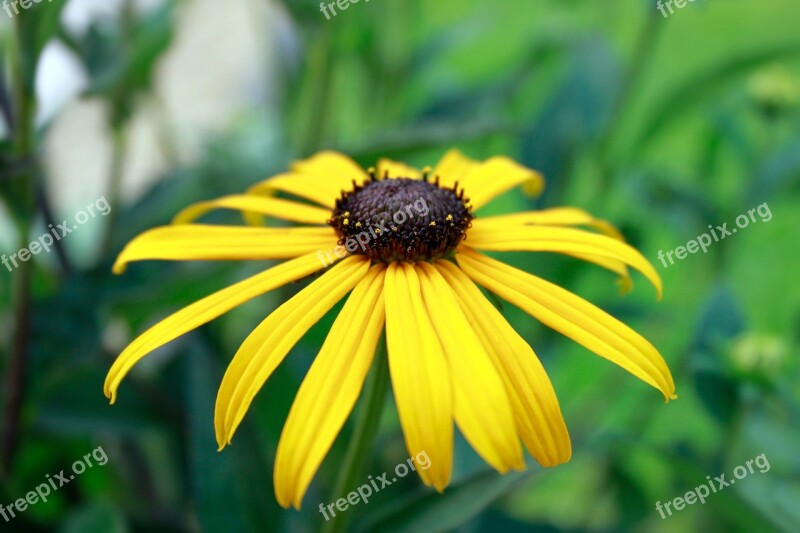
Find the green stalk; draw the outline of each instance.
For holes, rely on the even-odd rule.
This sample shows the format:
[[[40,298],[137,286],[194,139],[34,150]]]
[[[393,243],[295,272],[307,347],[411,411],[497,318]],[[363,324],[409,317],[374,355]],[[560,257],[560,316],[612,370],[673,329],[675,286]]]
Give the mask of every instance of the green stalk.
[[[382,338],[377,347],[372,370],[365,388],[364,398],[346,454],[334,488],[332,502],[345,496],[362,482],[364,464],[374,443],[381,417],[389,381],[389,371],[385,337]],[[328,521],[321,530],[325,533],[339,533],[345,531],[350,514],[346,512],[339,512]]]
[[[330,114],[331,84],[333,72],[333,62],[332,45],[335,40],[334,30],[327,25],[316,38],[309,43],[309,50],[307,54],[307,69],[303,77],[299,95],[293,98],[292,120],[298,124],[295,134],[291,140],[295,153],[306,156],[318,150],[325,140],[328,128],[328,121]]]
[[[124,122],[120,124],[116,123],[112,125],[112,157],[107,195],[107,201],[113,207],[107,216],[105,233],[101,247],[101,256],[104,258],[108,257],[113,251],[113,238],[115,234],[119,211],[118,207],[122,196],[122,176],[124,169],[124,162],[126,146],[126,137],[125,128],[126,124]]]
[[[11,71],[13,122],[12,126],[13,154],[16,161],[24,162],[22,173],[13,178],[12,188],[17,192],[16,198],[19,203],[14,210],[19,249],[28,248],[31,223],[35,209],[35,164],[29,164],[34,155],[34,103],[27,75],[29,66],[24,64],[26,58],[20,18],[14,19],[12,42],[9,60]],[[20,417],[25,396],[25,384],[27,372],[31,301],[32,261],[19,262],[12,276],[12,306],[15,319],[9,355],[6,389],[7,393],[5,408],[5,425],[3,429],[3,446],[0,472],[4,477],[11,469],[18,445]]]
[[[640,30],[635,47],[635,52],[630,65],[624,75],[620,90],[614,98],[606,129],[595,148],[596,157],[601,170],[599,174],[604,186],[608,183],[608,177],[614,170],[610,161],[610,150],[615,139],[620,125],[622,121],[626,103],[638,86],[645,68],[651,64],[650,60],[654,51],[664,25],[654,9],[647,9],[644,24]]]

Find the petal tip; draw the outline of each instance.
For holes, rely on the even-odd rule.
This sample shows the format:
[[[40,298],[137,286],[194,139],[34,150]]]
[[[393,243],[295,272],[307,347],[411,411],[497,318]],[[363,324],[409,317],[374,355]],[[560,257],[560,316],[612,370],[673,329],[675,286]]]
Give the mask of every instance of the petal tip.
[[[617,279],[617,283],[619,290],[620,295],[626,295],[632,291],[633,287],[633,282],[630,276],[626,275],[627,276],[621,276]]]
[[[127,264],[124,260],[118,259],[114,264],[112,267],[112,273],[119,275],[124,273],[126,268]]]
[[[671,401],[676,400],[678,399],[678,395],[674,392],[671,393],[666,395],[665,396],[665,403],[669,403]]]

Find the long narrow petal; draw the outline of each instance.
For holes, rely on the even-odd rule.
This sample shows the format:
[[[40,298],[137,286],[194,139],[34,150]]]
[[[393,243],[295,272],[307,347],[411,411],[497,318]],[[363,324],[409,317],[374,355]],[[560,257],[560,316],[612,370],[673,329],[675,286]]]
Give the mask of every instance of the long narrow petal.
[[[501,473],[506,473],[509,469],[522,470],[525,466],[511,406],[503,381],[475,331],[461,309],[448,283],[434,266],[423,262],[416,265],[425,305],[446,357],[453,385],[454,402],[453,407],[455,420],[467,440],[484,460]]]
[[[265,271],[212,294],[186,307],[157,323],[131,342],[113,364],[106,379],[104,389],[106,395],[114,403],[120,382],[138,361],[157,348],[206,323],[249,300],[288,283],[302,278],[320,270],[323,266],[315,254],[309,254],[273,267]]]
[[[212,200],[197,203],[182,210],[173,220],[173,224],[185,224],[193,222],[208,212],[219,209],[237,210],[246,213],[252,213],[305,224],[324,225],[331,212],[325,209],[293,201],[252,195],[231,195]]]
[[[621,233],[612,224],[605,220],[596,218],[584,210],[571,207],[557,207],[548,209],[487,217],[476,219],[473,223],[473,227],[482,228],[503,229],[521,225],[577,226],[588,226],[596,228],[608,236],[623,240]]]
[[[573,226],[587,226],[598,230],[602,233],[621,242],[626,241],[620,231],[612,224],[605,220],[596,218],[584,210],[570,207],[558,207],[549,209],[479,218],[473,221],[472,226],[477,231],[505,231],[510,228],[528,225]],[[630,291],[633,285],[628,268],[624,262],[597,255],[566,252],[566,254],[581,260],[594,263],[619,275],[619,283],[623,293]]]
[[[456,257],[459,264],[468,276],[479,284],[522,309],[543,323],[577,342],[598,355],[613,362],[662,392],[666,400],[675,398],[675,386],[669,369],[658,351],[646,340],[630,328],[580,297],[542,279],[466,248],[462,247]]]
[[[377,179],[384,179],[388,176],[390,178],[402,178],[421,179],[421,172],[417,169],[404,163],[399,162],[383,158],[378,161],[378,165],[376,175]]]
[[[334,323],[319,353],[315,359],[298,392],[282,432],[276,456],[274,476],[275,490],[279,502],[284,508],[293,505],[299,510],[309,484],[356,403],[372,361],[378,340],[383,330],[385,314],[383,296],[385,265],[375,265],[355,288]]]
[[[607,236],[578,229],[552,226],[517,226],[500,231],[489,228],[471,228],[468,234],[469,246],[476,249],[494,251],[531,251],[554,252],[569,254],[582,254],[586,256],[597,256],[624,263],[639,271],[655,286],[660,300],[662,293],[662,281],[653,266],[637,250],[625,243]]]
[[[529,345],[513,328],[502,315],[484,296],[476,285],[455,265],[448,261],[439,261],[434,264],[446,279],[458,299],[459,304],[500,374],[506,386],[513,410],[518,432],[521,436],[528,450],[542,466],[554,466],[568,461],[571,456],[571,445],[569,436],[554,389],[540,361]]]
[[[326,183],[315,177],[301,174],[284,173],[274,176],[256,184],[248,189],[247,194],[263,196],[271,196],[279,192],[308,200],[331,210],[335,205],[335,201],[341,196],[342,187],[334,183]]]
[[[449,369],[442,349],[423,302],[419,278],[413,267],[406,263],[394,262],[388,266],[385,282],[386,328],[390,373],[399,416],[408,452],[414,457],[424,451],[430,460],[430,468],[417,470],[424,483],[431,485],[441,492],[449,482],[452,469],[453,437],[453,393]]]
[[[474,209],[478,210],[494,198],[518,186],[523,186],[528,194],[534,195],[540,193],[544,186],[544,180],[538,172],[527,168],[506,157],[493,157],[471,170],[462,183]]]
[[[432,175],[435,178],[439,178],[441,186],[445,188],[451,188],[457,183],[463,185],[465,179],[475,167],[479,166],[480,163],[463,155],[459,150],[453,149],[447,152],[438,163],[434,169]]]
[[[193,224],[161,227],[144,232],[131,241],[119,255],[113,267],[114,273],[122,273],[129,262],[145,260],[215,260],[230,259],[243,260],[292,258],[316,251],[326,251],[336,246],[337,237],[333,229],[325,227],[315,228],[257,228],[237,226],[222,226]]]
[[[273,312],[249,335],[237,352],[226,371],[218,394],[215,412],[215,427],[220,448],[231,441],[232,437],[254,398],[265,382],[295,344],[315,323],[353,288],[369,269],[369,261],[362,256],[352,256],[343,260]]]

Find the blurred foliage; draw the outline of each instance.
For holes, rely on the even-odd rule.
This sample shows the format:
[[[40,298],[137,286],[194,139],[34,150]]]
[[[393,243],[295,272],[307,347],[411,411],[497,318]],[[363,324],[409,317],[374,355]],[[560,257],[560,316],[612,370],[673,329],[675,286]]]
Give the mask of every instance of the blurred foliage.
[[[10,417],[14,353],[11,338],[19,322],[9,288],[21,274],[0,269],[4,435],[11,424],[20,441],[12,464],[1,470],[0,504],[8,504],[98,445],[107,450],[109,462],[2,527],[17,531],[313,531],[322,525],[318,503],[328,502],[352,427],[346,426],[309,491],[302,512],[280,510],[272,493],[272,464],[281,428],[300,382],[334,317],[336,308],[302,340],[260,393],[230,449],[217,454],[213,433],[213,402],[225,365],[249,330],[299,284],[260,298],[149,355],[126,382],[113,409],[102,395],[102,381],[113,358],[137,334],[163,316],[264,266],[221,264],[140,264],[118,278],[109,273],[115,255],[131,236],[166,222],[187,203],[234,192],[323,147],[343,150],[367,167],[384,155],[424,167],[455,145],[477,158],[503,153],[545,173],[549,187],[541,199],[510,192],[489,207],[487,213],[563,205],[577,205],[617,224],[658,268],[667,288],[660,304],[640,278],[635,291],[621,299],[608,273],[569,259],[538,254],[503,254],[507,260],[583,295],[639,330],[661,350],[673,370],[680,399],[664,407],[653,390],[505,304],[502,311],[538,352],[554,383],[574,444],[574,460],[560,468],[502,476],[492,473],[461,439],[457,444],[454,485],[439,496],[410,476],[350,511],[357,531],[800,531],[800,387],[798,362],[800,286],[797,282],[800,175],[800,50],[796,3],[791,0],[694,3],[664,19],[651,1],[459,1],[381,0],[356,4],[327,21],[316,0],[268,1],[279,21],[263,26],[277,35],[267,41],[281,60],[267,68],[271,94],[206,141],[202,157],[192,164],[176,163],[136,197],[123,196],[120,180],[128,124],[144,102],[152,99],[190,2],[166,1],[144,12],[125,1],[115,17],[96,20],[77,34],[63,24],[62,11],[71,0],[36,5],[1,27],[0,102],[9,138],[0,142],[2,229],[6,255],[65,210],[43,185],[59,178],[44,172],[38,158],[52,123],[40,123],[28,150],[17,151],[11,137],[33,121],[32,111],[16,117],[13,104],[20,94],[35,104],[35,76],[45,44],[59,41],[79,63],[89,82],[80,100],[105,102],[114,154],[106,185],[115,216],[102,220],[107,236],[96,239],[94,263],[75,265],[71,241],[64,241],[60,261],[33,261],[27,371],[18,425]],[[764,452],[772,467],[662,521],[655,507]],[[664,269],[657,256],[767,201],[773,217]],[[388,471],[407,458],[393,403],[388,401],[378,443],[364,470],[373,474]],[[35,212],[26,208],[24,179],[38,190]]]

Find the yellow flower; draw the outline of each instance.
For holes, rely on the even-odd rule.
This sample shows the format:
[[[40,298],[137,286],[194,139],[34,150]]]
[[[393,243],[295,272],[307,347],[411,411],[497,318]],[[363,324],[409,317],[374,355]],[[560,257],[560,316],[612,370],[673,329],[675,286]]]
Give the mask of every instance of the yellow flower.
[[[357,400],[385,325],[391,381],[407,448],[412,457],[425,451],[431,467],[417,470],[424,483],[442,491],[451,479],[454,422],[479,455],[500,473],[525,468],[520,440],[542,466],[553,466],[570,460],[571,444],[554,390],[536,354],[481,292],[480,285],[661,391],[666,399],[675,397],[671,373],[657,350],[637,333],[590,303],[553,284],[484,255],[478,250],[558,252],[598,264],[628,279],[628,265],[646,275],[661,295],[661,280],[651,264],[625,242],[611,225],[576,208],[559,208],[482,218],[473,215],[495,197],[519,185],[538,193],[544,185],[540,175],[502,156],[479,163],[451,150],[432,171],[422,171],[385,159],[367,173],[344,155],[327,151],[293,165],[292,170],[255,185],[246,195],[233,195],[191,206],[177,216],[172,226],[153,229],[135,238],[121,253],[113,269],[120,274],[128,263],[141,260],[284,259],[288,260],[209,296],[167,317],[134,340],[113,364],[105,384],[105,394],[114,402],[119,384],[132,366],[149,352],[257,296],[326,268],[322,275],[268,316],[244,341],[225,372],[216,403],[215,428],[220,450],[229,443],[257,393],[298,340],[341,299],[350,294],[301,386],[284,427],[277,452],[273,482],[280,505],[300,507],[303,496]],[[250,222],[266,216],[304,224],[300,227],[213,226],[193,223],[199,217],[213,209],[240,210]],[[275,198],[277,193],[294,197],[299,201]]]

